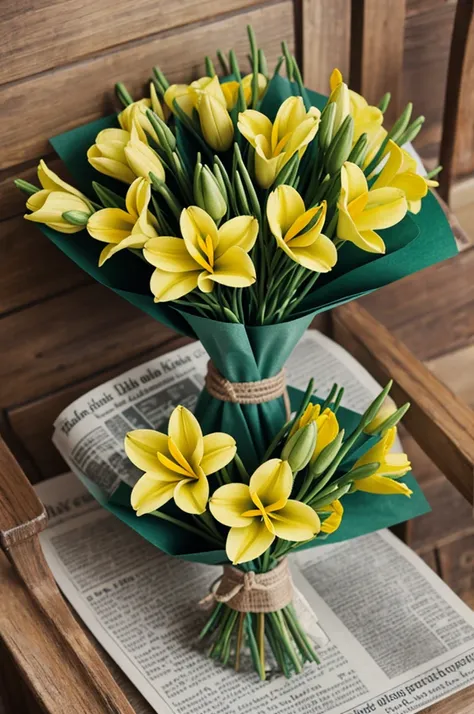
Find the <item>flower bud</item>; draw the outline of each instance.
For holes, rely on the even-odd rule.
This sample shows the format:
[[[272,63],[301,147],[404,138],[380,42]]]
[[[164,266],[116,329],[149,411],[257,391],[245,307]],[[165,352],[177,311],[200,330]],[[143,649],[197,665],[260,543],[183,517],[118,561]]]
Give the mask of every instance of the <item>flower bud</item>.
[[[124,153],[129,166],[134,176],[148,178],[151,171],[160,179],[164,181],[165,177],[164,168],[158,155],[146,144],[140,140],[133,126],[130,139],[124,149]]]
[[[225,151],[229,149],[232,143],[234,135],[234,127],[230,116],[225,106],[220,101],[210,94],[206,92],[201,92],[197,100],[197,109],[199,116],[201,128],[204,138],[208,145],[213,149],[217,151]]]
[[[351,116],[347,116],[332,140],[327,153],[325,161],[327,170],[330,175],[333,175],[339,171],[351,152],[354,132],[354,121]]]
[[[87,152],[87,157],[90,164],[98,171],[106,175],[128,184],[134,182],[135,176],[128,164],[125,156],[124,149],[130,139],[130,133],[126,130],[115,128],[108,128],[99,132],[94,143]]]
[[[349,90],[346,84],[341,81],[333,90],[330,95],[328,102],[336,104],[336,113],[334,118],[333,133],[337,132],[344,120],[350,113],[350,99]]]
[[[227,212],[227,204],[221,191],[217,180],[208,167],[197,163],[194,178],[194,197],[198,206],[204,210],[216,221],[220,220]]]
[[[53,229],[63,233],[72,234],[83,230],[89,217],[93,212],[89,203],[79,196],[62,191],[42,189],[28,198],[27,207],[33,213],[25,215],[25,219],[34,222],[42,223]]]
[[[317,428],[315,422],[311,421],[305,426],[299,429],[290,437],[283,448],[281,455],[282,459],[288,461],[294,474],[303,469],[309,462],[313,454],[315,448],[317,435]]]
[[[345,434],[345,430],[341,429],[335,438],[322,450],[313,463],[311,467],[311,472],[313,476],[317,476],[323,473],[332,463],[336,457],[341,447]]]

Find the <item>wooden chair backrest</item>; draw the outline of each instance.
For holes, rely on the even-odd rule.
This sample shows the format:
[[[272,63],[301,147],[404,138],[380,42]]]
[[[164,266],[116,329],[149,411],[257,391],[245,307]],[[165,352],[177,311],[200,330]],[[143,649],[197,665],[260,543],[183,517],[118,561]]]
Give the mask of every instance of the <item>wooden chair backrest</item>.
[[[203,72],[202,56],[234,47],[242,61],[247,51],[245,25],[251,22],[272,66],[280,52],[280,41],[285,37],[300,59],[308,86],[326,93],[329,73],[336,65],[369,100],[376,103],[387,89],[392,92],[391,118],[401,108],[403,101],[402,75],[405,39],[415,10],[416,0],[366,0],[227,0],[184,0],[180,2],[136,0],[131,11],[129,0],[83,0],[80,4],[59,0],[53,5],[36,0],[19,9],[15,0],[6,0],[0,6],[0,112],[2,116],[0,147],[0,428],[33,481],[58,473],[65,467],[50,443],[51,424],[61,409],[75,397],[124,369],[177,344],[175,335],[92,281],[22,218],[25,198],[11,185],[15,175],[34,181],[39,156],[46,156],[50,167],[64,173],[48,144],[48,137],[113,111],[113,83],[121,79],[138,98],[153,64],[159,63],[172,82],[193,78]],[[460,107],[456,113],[448,112],[448,124],[464,127],[473,101],[466,88],[473,68],[472,0],[459,0],[451,71],[460,89],[449,107]],[[472,124],[459,145],[465,148],[445,156],[458,156],[463,171],[473,169],[464,149],[474,142]],[[407,75],[413,85],[413,47]],[[444,32],[442,45],[447,52],[449,41]],[[431,86],[437,79],[429,75],[424,83]]]

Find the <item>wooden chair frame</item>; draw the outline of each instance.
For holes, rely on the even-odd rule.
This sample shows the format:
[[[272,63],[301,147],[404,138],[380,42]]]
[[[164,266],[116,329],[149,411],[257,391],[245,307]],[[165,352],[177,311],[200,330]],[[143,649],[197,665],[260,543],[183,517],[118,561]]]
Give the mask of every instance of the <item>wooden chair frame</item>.
[[[37,534],[46,526],[46,513],[22,470],[4,442],[0,440],[0,542],[4,555],[0,554],[0,600],[4,614],[0,635],[0,652],[4,663],[2,674],[6,690],[10,692],[12,711],[25,711],[26,703],[50,714],[72,711],[76,714],[133,714],[133,710],[91,642],[61,596],[44,559]],[[411,401],[412,407],[405,419],[407,429],[423,450],[471,504],[474,500],[474,413],[455,396],[384,327],[355,302],[339,308],[331,316],[332,335],[383,383],[391,377],[394,381],[394,397],[398,402]],[[399,108],[403,42],[404,0],[352,0],[352,18],[347,0],[303,0],[295,3],[297,32],[303,51],[303,63],[309,85],[313,64],[332,40],[326,23],[319,36],[322,48],[310,53],[305,50],[308,40],[305,27],[318,28],[324,13],[332,13],[348,26],[340,63],[344,70],[350,67],[352,84],[374,102],[384,93],[388,77],[392,76],[393,112]],[[442,197],[448,200],[455,149],[455,137],[460,118],[469,100],[465,72],[473,64],[473,0],[458,0],[449,71],[446,111],[441,156],[446,168],[440,189]],[[432,714],[468,714],[473,708],[473,694],[470,688],[427,710]],[[389,18],[391,53],[378,51],[383,27]],[[20,675],[25,688],[10,687],[12,670]],[[467,239],[453,221],[460,245]],[[380,57],[389,59],[373,64],[374,47]],[[349,33],[353,41],[349,50]]]

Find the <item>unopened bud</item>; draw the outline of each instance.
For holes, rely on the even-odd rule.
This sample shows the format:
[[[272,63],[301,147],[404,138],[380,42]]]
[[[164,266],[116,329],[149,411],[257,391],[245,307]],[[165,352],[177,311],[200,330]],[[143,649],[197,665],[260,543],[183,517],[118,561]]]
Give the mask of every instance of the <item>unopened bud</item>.
[[[347,116],[334,137],[328,150],[326,157],[326,167],[329,174],[333,175],[338,172],[351,153],[353,140],[354,128],[354,121],[351,116]]]
[[[216,221],[220,220],[227,212],[227,204],[220,188],[219,182],[207,166],[197,163],[195,168],[193,188],[194,192],[194,197],[198,206],[204,210]]]
[[[340,450],[345,434],[344,429],[341,429],[337,435],[321,452],[312,465],[311,472],[313,476],[317,476],[321,474],[330,466]]]
[[[286,443],[281,454],[281,458],[288,461],[293,473],[300,471],[308,464],[315,449],[317,434],[317,428],[315,422],[313,421],[301,428],[293,434]]]

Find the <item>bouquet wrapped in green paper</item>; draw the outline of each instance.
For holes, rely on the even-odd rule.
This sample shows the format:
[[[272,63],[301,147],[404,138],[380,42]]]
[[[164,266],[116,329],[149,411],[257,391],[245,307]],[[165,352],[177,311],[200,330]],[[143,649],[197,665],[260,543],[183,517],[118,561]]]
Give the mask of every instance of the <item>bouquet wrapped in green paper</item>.
[[[329,99],[305,89],[297,63],[283,42],[283,54],[272,75],[249,27],[251,68],[243,77],[235,53],[217,53],[224,77],[219,77],[210,58],[206,57],[206,75],[190,84],[171,84],[155,66],[147,97],[134,101],[122,84],[115,86],[123,111],[50,140],[80,188],[69,186],[41,161],[38,172],[41,189],[18,179],[17,186],[28,194],[26,219],[38,223],[47,237],[92,276],[159,321],[201,341],[210,357],[208,374],[194,416],[179,406],[170,419],[168,435],[149,431],[132,432],[127,439],[127,455],[144,473],[131,494],[126,489],[106,506],[136,530],[168,553],[206,562],[232,562],[214,596],[219,600],[205,630],[216,637],[211,653],[226,662],[233,651],[237,667],[243,640],[249,643],[257,670],[263,677],[265,636],[279,666],[287,674],[316,656],[288,600],[273,609],[256,610],[257,604],[231,607],[245,593],[270,591],[263,581],[270,574],[288,585],[284,555],[303,542],[317,545],[324,537],[347,538],[401,521],[422,512],[426,505],[414,481],[394,481],[410,469],[405,456],[388,454],[403,408],[382,419],[379,414],[387,389],[361,418],[339,407],[342,393],[336,388],[323,403],[286,386],[283,365],[316,314],[366,294],[457,252],[443,211],[429,189],[437,182],[418,172],[416,160],[402,147],[420,131],[423,118],[412,120],[409,104],[389,131],[383,124],[389,94],[376,107],[348,88],[337,69],[331,74]],[[343,516],[342,497],[349,494],[349,504]],[[185,540],[194,531],[202,540]]]

